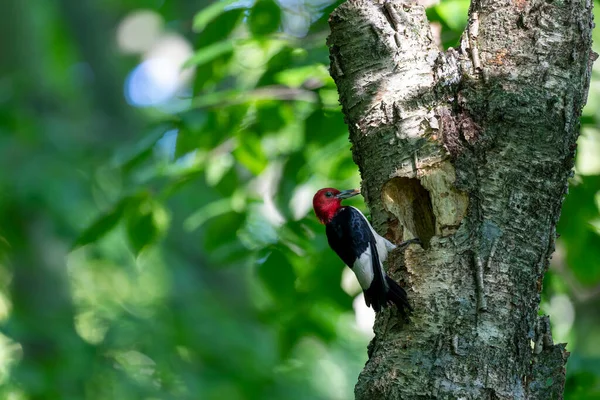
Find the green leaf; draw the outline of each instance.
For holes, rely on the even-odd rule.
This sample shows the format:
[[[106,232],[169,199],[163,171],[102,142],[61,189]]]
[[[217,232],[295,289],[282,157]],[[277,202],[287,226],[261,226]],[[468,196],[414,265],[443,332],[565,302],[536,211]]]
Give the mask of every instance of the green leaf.
[[[271,57],[267,63],[266,70],[261,77],[257,85],[258,86],[264,86],[269,85],[277,83],[276,82],[275,76],[280,72],[290,67],[294,60],[295,49],[289,46],[284,46],[276,53]]]
[[[301,90],[276,87],[262,87],[251,91],[231,90],[226,90],[199,96],[193,99],[192,107],[198,108],[213,107],[218,106],[222,107],[227,106],[239,105],[256,101],[271,101],[269,100],[281,101],[282,97],[286,99],[293,95],[293,100],[311,103],[317,102],[313,92],[305,90]]]
[[[260,203],[252,203],[248,208],[246,222],[244,228],[237,232],[238,236],[240,237],[244,236],[243,241],[246,246],[254,249],[263,248],[271,244],[277,243],[278,239],[277,231],[264,212],[264,205]]]
[[[122,168],[126,171],[128,171],[146,157],[150,156],[152,153],[152,149],[160,138],[168,131],[177,127],[174,121],[164,121],[155,124],[149,128],[139,141],[130,146],[123,146],[123,149],[118,151],[113,158],[111,163],[113,166]]]
[[[454,29],[449,26],[447,20],[447,10],[442,8],[438,10],[439,9],[435,6],[426,9],[427,19],[432,23],[439,24],[441,28],[440,37],[443,48],[446,49],[460,45],[460,39],[465,27],[458,29]],[[451,17],[456,17],[460,18],[460,16],[451,16]],[[467,15],[465,12],[465,19]]]
[[[195,109],[181,114],[180,132],[177,137],[176,152],[176,156],[180,156],[197,149],[208,151],[212,150],[225,141],[230,138],[232,133],[240,130],[240,126],[248,112],[248,105],[234,105],[215,109]],[[225,101],[228,99],[224,98],[221,100]]]
[[[278,209],[284,216],[288,220],[293,219],[292,209],[290,207],[290,203],[296,187],[308,179],[309,175],[307,169],[307,162],[304,156],[303,152],[295,152],[286,160],[276,193],[275,202]]]
[[[332,307],[328,301],[323,301],[318,303],[320,307],[316,307],[314,302],[312,303],[312,307],[309,308],[309,314],[312,324],[312,329],[315,335],[316,335],[326,342],[336,339],[337,333],[337,317],[339,317],[339,311],[337,307]],[[345,298],[349,298],[347,294]]]
[[[186,154],[199,148],[211,148],[215,146],[221,138],[215,139],[215,134],[206,134],[207,131],[212,131],[212,125],[214,122],[211,113],[204,110],[190,110],[180,114],[180,128],[177,136],[175,156],[177,158]]]
[[[288,121],[284,113],[287,105],[281,102],[271,101],[266,102],[261,102],[256,112],[256,131],[261,135],[271,132],[276,132],[292,121]],[[293,120],[293,113],[292,118]]]
[[[329,72],[325,66],[321,64],[311,65],[294,68],[290,68],[277,73],[275,77],[276,82],[291,87],[301,87],[307,80],[315,81],[320,85],[324,85],[325,82],[331,80]]]
[[[468,11],[470,3],[469,1],[461,0],[445,0],[434,6],[438,14],[448,26],[454,31],[462,31],[465,27],[467,23]]]
[[[350,152],[342,153],[334,163],[332,169],[332,173],[329,178],[339,181],[355,181],[357,174],[357,167],[352,158]]]
[[[234,165],[234,158],[228,153],[223,153],[219,154],[216,154],[208,159],[206,165],[205,171],[206,183],[210,186],[214,186],[221,182],[221,181],[231,169]]]
[[[130,203],[132,199],[131,197],[125,197],[118,202],[111,210],[103,214],[99,217],[87,228],[79,235],[72,247],[74,249],[94,242],[101,238],[113,229],[119,222],[123,216],[125,210]]]
[[[600,238],[599,229],[592,224],[600,222],[600,213],[596,201],[596,197],[600,191],[600,176],[581,176],[581,182],[570,186],[570,192],[565,200],[557,230],[560,235],[560,239],[565,246],[567,264],[574,274],[583,285],[590,286],[600,283]]]
[[[229,6],[236,3],[239,0],[219,0],[206,7],[200,11],[194,16],[193,25],[193,30],[196,32],[200,32],[206,28],[209,23],[225,12],[225,9]]]
[[[307,142],[313,142],[322,145],[326,144],[336,139],[342,135],[347,135],[347,127],[344,121],[343,114],[339,111],[326,111],[322,109],[317,109],[305,120],[305,133]]]
[[[327,247],[320,252],[314,253],[311,258],[307,260],[311,268],[303,282],[302,288],[310,292],[316,301],[326,301],[337,305],[343,309],[348,310],[352,310],[352,297],[347,294],[342,288],[340,284],[343,271],[346,267],[343,263],[331,249]],[[320,243],[326,243],[326,237],[321,232],[315,240],[319,240]]]
[[[268,255],[265,261],[259,264],[257,270],[258,276],[262,282],[275,299],[283,301],[290,299],[294,296],[295,292],[294,288],[296,277],[294,270],[288,259],[284,253],[277,249],[272,249]]]
[[[214,43],[227,39],[241,21],[244,15],[244,9],[232,9],[221,14],[209,23],[198,37],[195,48],[200,49],[205,48]],[[224,78],[230,72],[229,63],[232,58],[233,52],[223,52],[223,53],[211,59],[211,61],[197,66],[195,76],[193,92],[197,95],[204,89],[211,84],[215,84]]]
[[[278,29],[281,21],[281,10],[277,3],[271,0],[257,0],[250,12],[248,19],[250,30],[254,36],[262,36],[270,34]]]
[[[262,148],[260,138],[256,135],[249,132],[245,132],[238,136],[238,145],[233,153],[237,161],[245,167],[252,173],[256,175],[260,174],[266,167],[268,163],[268,160]]]
[[[184,63],[183,68],[187,68],[196,66],[204,64],[210,62],[223,55],[226,54],[232,53],[234,49],[234,42],[231,40],[227,40],[218,42],[202,48],[200,49]]]
[[[600,398],[600,377],[591,371],[585,370],[578,370],[580,371],[575,371],[570,374],[565,384],[565,398],[580,400],[591,400]],[[594,358],[589,358],[590,367],[594,362]],[[581,361],[579,360],[581,366]]]
[[[231,201],[229,198],[224,198],[210,203],[202,207],[187,218],[184,222],[184,228],[188,231],[192,231],[197,229],[210,219],[229,212],[233,211]]]
[[[168,225],[168,218],[165,210],[157,203],[149,199],[136,206],[138,207],[128,209],[127,222],[127,232],[129,243],[136,256],[147,247],[157,242],[160,237],[164,234]]]
[[[214,186],[216,192],[223,197],[227,197],[229,198],[241,187],[243,183],[239,177],[236,168],[231,168],[223,174],[220,178],[219,182]],[[230,156],[229,154],[226,156]]]
[[[316,33],[320,33],[324,31],[329,31],[329,23],[328,21],[331,14],[338,6],[344,2],[344,0],[335,0],[334,2],[328,5],[321,10],[322,14],[316,21],[312,23],[309,29],[309,34]]]
[[[127,222],[127,230],[129,242],[135,254],[137,255],[148,245],[156,241],[158,235],[158,231],[154,223],[154,219],[152,213],[144,213],[142,214],[137,214],[129,218]]]
[[[229,246],[233,246],[240,242],[236,234],[243,225],[245,221],[245,214],[232,211],[221,214],[205,222],[203,226],[204,246],[205,250],[210,253],[214,253],[219,249]]]

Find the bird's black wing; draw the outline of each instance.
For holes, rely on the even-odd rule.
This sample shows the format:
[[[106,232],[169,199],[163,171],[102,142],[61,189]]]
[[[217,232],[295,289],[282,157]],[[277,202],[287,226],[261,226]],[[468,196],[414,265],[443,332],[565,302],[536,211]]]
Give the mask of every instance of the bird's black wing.
[[[353,268],[354,262],[366,250],[368,245],[372,240],[369,227],[365,225],[360,215],[356,212],[350,207],[343,207],[326,226],[326,233],[330,247],[335,251],[342,260],[348,267]]]
[[[365,252],[370,244],[371,255],[370,260],[373,275],[373,279],[369,288],[364,288],[367,305],[373,305],[374,310],[379,311],[380,307],[385,305],[386,301],[387,285],[378,255],[376,241],[368,222],[362,213],[353,207],[343,207],[336,215],[326,226],[326,233],[330,247],[334,250],[347,266],[354,269],[356,260]]]

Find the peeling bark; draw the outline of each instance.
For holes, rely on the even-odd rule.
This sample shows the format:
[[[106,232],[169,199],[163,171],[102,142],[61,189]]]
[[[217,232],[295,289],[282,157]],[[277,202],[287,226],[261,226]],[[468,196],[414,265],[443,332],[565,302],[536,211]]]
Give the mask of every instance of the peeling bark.
[[[356,399],[562,399],[567,354],[564,344],[553,345],[548,318],[538,316],[542,280],[554,247],[555,227],[571,173],[581,110],[586,100],[591,70],[592,1],[484,0],[471,2],[468,26],[458,49],[440,52],[434,43],[423,6],[396,0],[379,4],[366,0],[349,0],[331,14],[330,50],[331,73],[337,84],[353,147],[353,156],[363,177],[362,191],[370,208],[374,227],[396,242],[419,235],[425,246],[411,245],[404,254],[392,254],[387,266],[392,276],[405,284],[415,310],[408,323],[390,309],[377,315],[375,337],[369,346],[369,359],[355,388]]]

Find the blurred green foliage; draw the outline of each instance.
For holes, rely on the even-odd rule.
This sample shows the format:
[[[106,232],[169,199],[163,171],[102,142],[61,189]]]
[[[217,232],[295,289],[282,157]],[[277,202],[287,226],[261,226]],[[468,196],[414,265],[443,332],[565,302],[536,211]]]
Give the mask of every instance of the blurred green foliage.
[[[327,247],[323,230],[310,212],[312,193],[321,186],[356,187],[359,183],[335,86],[328,73],[327,15],[337,4],[318,0],[303,2],[261,0],[208,2],[145,0],[32,2],[5,0],[0,17],[0,153],[0,371],[0,399],[348,399],[365,360],[369,334],[358,328],[352,304],[358,290],[341,287],[343,265]],[[544,286],[542,310],[551,314],[556,339],[570,342],[567,399],[600,399],[600,349],[594,339],[600,337],[600,234],[599,97],[598,72],[594,71],[575,177],[558,230],[562,237]],[[444,47],[455,46],[466,21],[467,0],[448,0],[427,9]],[[149,70],[142,81],[135,80],[159,49],[182,49],[184,70],[177,91],[162,99],[153,98],[172,76],[165,65]],[[124,27],[145,9],[145,25]]]

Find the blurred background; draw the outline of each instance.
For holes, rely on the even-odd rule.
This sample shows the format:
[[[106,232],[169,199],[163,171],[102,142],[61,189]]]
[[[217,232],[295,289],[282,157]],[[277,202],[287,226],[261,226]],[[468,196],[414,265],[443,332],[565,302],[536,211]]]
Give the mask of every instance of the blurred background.
[[[178,0],[31,0],[2,0],[0,18],[0,399],[227,399],[351,399],[357,377],[364,364],[374,316],[364,303],[352,274],[327,247],[324,231],[311,213],[311,195],[323,185],[350,189],[360,184],[333,82],[328,73],[327,15],[338,4],[323,0],[223,0],[219,2]],[[555,341],[570,343],[566,399],[600,399],[600,78],[597,62],[584,115],[575,174],[558,229],[561,237],[544,285],[541,312],[551,314]],[[455,46],[466,22],[468,0],[431,0],[426,9],[441,48]],[[360,198],[352,203],[366,211]],[[594,48],[600,53],[598,30]]]

